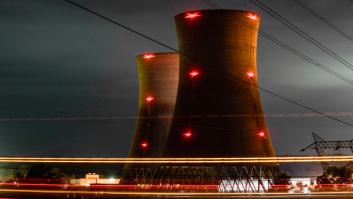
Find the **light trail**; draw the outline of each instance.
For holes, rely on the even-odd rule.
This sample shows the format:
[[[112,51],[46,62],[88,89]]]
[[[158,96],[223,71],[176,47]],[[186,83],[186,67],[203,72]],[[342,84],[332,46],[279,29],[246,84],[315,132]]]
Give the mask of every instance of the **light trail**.
[[[342,162],[353,161],[353,156],[295,156],[291,157],[249,157],[209,158],[49,158],[27,157],[0,157],[0,163],[85,163],[89,164],[98,163],[126,163],[149,164],[218,164],[241,163],[290,163],[331,162]]]
[[[74,184],[67,184],[49,183],[31,183],[13,182],[11,183],[7,182],[3,182],[5,183],[0,183],[0,187],[35,187],[42,187],[61,188],[68,188],[72,187],[79,188],[87,188],[87,186],[86,185]]]
[[[7,188],[12,187],[16,187],[16,189],[20,188],[29,187],[36,187],[37,189],[42,188],[63,188],[61,189],[79,188],[84,189],[91,188],[95,190],[98,189],[111,189],[126,190],[124,191],[131,190],[186,190],[206,190],[204,189],[211,190],[218,190],[219,186],[220,185],[208,184],[198,184],[186,185],[180,184],[176,185],[170,184],[150,185],[150,184],[142,186],[140,185],[136,185],[114,184],[93,184],[85,185],[75,184],[43,183],[28,183],[17,182],[13,183],[0,183],[0,187],[5,187]]]
[[[258,193],[248,192],[244,193],[238,192],[149,192],[137,191],[139,192],[133,191],[102,191],[68,190],[47,190],[25,189],[0,189],[0,193],[11,193],[34,194],[78,194],[102,196],[105,195],[116,195],[129,196],[127,195],[136,196],[252,196],[250,197],[257,196],[294,196],[303,196],[307,197],[314,196],[312,197],[319,196],[353,196],[353,191],[318,192],[314,192],[309,194],[299,193],[293,193],[289,194],[285,192],[270,192]]]
[[[16,188],[25,187],[34,187],[49,188],[47,187],[54,188],[61,188],[65,189],[72,188],[80,188],[87,189],[88,187],[93,188],[110,188],[124,190],[181,190],[218,190],[220,185],[212,184],[186,184],[188,185],[182,184],[157,184],[159,185],[151,184],[143,185],[143,186],[135,184],[136,185],[118,184],[88,184],[88,185],[61,183],[38,183],[8,182],[0,183],[0,187],[18,187]],[[318,184],[314,187],[327,188],[327,187],[348,188],[353,187],[353,184]],[[271,188],[287,188],[292,185],[286,184],[277,184],[275,185],[271,185]],[[245,178],[242,180],[246,180]]]

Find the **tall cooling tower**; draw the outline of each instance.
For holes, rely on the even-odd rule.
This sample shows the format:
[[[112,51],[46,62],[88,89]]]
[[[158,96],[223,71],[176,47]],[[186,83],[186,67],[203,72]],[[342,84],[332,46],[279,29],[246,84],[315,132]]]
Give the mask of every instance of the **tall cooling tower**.
[[[136,130],[129,153],[129,157],[160,157],[163,152],[169,130],[174,109],[178,85],[179,71],[179,55],[176,53],[156,53],[152,54],[147,54],[136,56],[139,79],[139,101],[138,116]]]
[[[180,51],[186,56],[180,55],[180,68],[177,100],[174,112],[174,116],[164,155],[166,157],[232,157],[271,156],[275,155],[264,118],[257,87],[258,81],[256,62],[257,39],[260,17],[253,13],[243,11],[227,10],[203,10],[194,12],[182,13],[175,17]]]

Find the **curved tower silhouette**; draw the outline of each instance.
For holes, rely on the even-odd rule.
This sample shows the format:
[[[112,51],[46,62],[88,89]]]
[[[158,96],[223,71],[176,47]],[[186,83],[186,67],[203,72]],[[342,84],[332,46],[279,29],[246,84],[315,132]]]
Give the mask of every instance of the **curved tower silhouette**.
[[[160,157],[163,152],[169,130],[174,109],[178,85],[179,69],[179,55],[176,53],[155,53],[151,54],[147,54],[136,56],[139,81],[139,100],[138,117],[136,126],[136,130],[129,153],[129,157]]]
[[[264,118],[257,86],[258,82],[256,63],[256,57],[258,30],[260,19],[258,15],[250,12],[230,10],[202,10],[178,14],[175,18],[180,52],[185,55],[180,55],[180,66],[178,92],[173,119],[165,151],[163,157],[232,157],[271,156],[275,155]]]

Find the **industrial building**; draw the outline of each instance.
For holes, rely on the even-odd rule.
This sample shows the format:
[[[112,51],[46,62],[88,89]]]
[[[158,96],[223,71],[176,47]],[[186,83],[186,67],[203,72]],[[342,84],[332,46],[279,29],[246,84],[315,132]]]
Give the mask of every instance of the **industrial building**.
[[[226,10],[201,10],[178,14],[175,18],[179,47],[179,53],[145,54],[137,57],[140,88],[138,122],[129,157],[249,157],[273,157],[275,154],[263,114],[258,87],[258,80],[256,60],[257,40],[260,21],[259,15],[248,11]],[[134,181],[138,184],[179,184],[214,185],[223,187],[224,191],[247,192],[262,192],[267,190],[272,181],[280,172],[277,164],[238,164],[209,166],[191,165],[187,166],[179,165],[130,165],[125,166],[125,180],[129,182]]]

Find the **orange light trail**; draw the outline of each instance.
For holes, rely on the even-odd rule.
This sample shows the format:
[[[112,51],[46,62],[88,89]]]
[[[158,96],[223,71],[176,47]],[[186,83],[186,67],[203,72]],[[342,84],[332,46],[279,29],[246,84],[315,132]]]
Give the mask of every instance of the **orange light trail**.
[[[3,182],[5,183],[0,183],[1,188],[2,187],[6,186],[7,187],[43,187],[60,188],[65,188],[74,187],[80,188],[84,188],[88,187],[86,185],[72,184],[65,184],[47,183],[25,183],[19,182],[13,183]]]
[[[319,156],[321,157],[313,156],[294,156],[292,157],[250,157],[246,158],[241,157],[227,158],[47,158],[25,157],[0,157],[0,163],[137,163],[146,164],[144,163],[153,164],[211,164],[218,163],[216,164],[239,163],[294,163],[317,162],[340,162],[353,161],[353,156]]]
[[[207,184],[189,185],[172,185],[168,184],[154,185],[150,185],[150,184],[142,186],[140,185],[135,185],[113,184],[92,184],[86,185],[72,184],[68,184],[34,183],[27,183],[17,182],[15,183],[0,183],[0,187],[14,187],[21,188],[26,187],[53,188],[65,188],[63,189],[72,188],[82,188],[87,189],[87,187],[93,188],[93,189],[97,188],[101,189],[104,188],[126,190],[137,190],[141,189],[148,190],[167,190],[165,189],[174,190],[206,190],[204,189],[211,190],[218,190],[218,185]]]
[[[353,195],[353,191],[345,191],[323,192],[313,192],[309,194],[299,193],[293,193],[289,194],[285,192],[266,192],[262,193],[248,192],[243,193],[239,192],[149,192],[137,191],[139,192],[133,191],[99,191],[67,190],[47,190],[25,189],[0,189],[0,192],[7,193],[19,193],[36,194],[40,193],[49,194],[70,194],[101,195],[124,195],[147,196],[161,196],[159,195],[168,196],[252,196],[250,197],[257,196],[261,197],[264,196],[309,196],[307,197],[314,196],[326,196],[330,195],[339,196],[349,196]]]

